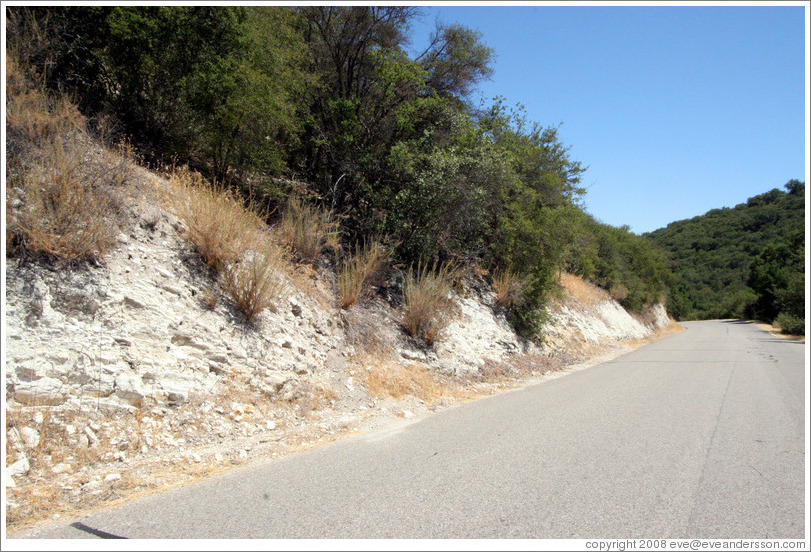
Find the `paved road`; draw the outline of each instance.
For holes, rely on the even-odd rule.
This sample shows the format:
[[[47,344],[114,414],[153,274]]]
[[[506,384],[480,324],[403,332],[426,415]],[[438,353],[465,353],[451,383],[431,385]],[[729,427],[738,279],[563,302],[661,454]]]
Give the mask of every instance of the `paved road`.
[[[262,465],[238,470],[199,484],[175,489],[80,519],[54,523],[24,535],[37,538],[111,536],[143,538],[803,538],[805,534],[805,404],[804,345],[768,335],[753,324],[734,322],[693,322],[683,332],[603,364],[523,389],[451,409],[416,422],[353,438]]]

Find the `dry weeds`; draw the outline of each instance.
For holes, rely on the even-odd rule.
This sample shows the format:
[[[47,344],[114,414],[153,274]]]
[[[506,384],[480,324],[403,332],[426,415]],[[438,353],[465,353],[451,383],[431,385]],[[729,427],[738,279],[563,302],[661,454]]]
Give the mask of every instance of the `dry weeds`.
[[[805,336],[791,335],[783,333],[782,329],[772,324],[760,321],[753,322],[759,327],[770,333],[772,336],[800,342],[805,344]]]
[[[369,290],[370,286],[389,262],[389,258],[382,245],[377,241],[372,240],[358,247],[353,255],[341,263],[338,276],[338,287],[340,304],[341,308],[347,309],[359,301]]]
[[[585,281],[580,277],[576,275],[564,272],[560,274],[560,283],[569,294],[577,300],[585,304],[592,306],[609,299],[608,293],[595,285]]]
[[[261,312],[268,308],[275,312],[277,303],[283,300],[289,291],[289,286],[284,272],[286,264],[281,248],[270,240],[258,241],[254,248],[242,254],[237,261],[226,264],[222,269],[221,273],[225,290],[245,317],[247,323],[252,323]]]
[[[166,197],[170,207],[187,225],[186,237],[195,247],[206,264],[219,273],[224,290],[244,316],[247,323],[252,323],[262,311],[268,308],[272,309],[289,291],[287,262],[275,236],[268,230],[261,216],[244,204],[233,191],[207,183],[196,173],[183,169],[174,172],[170,178],[171,193]],[[212,289],[203,296],[203,301],[212,309],[217,303],[217,295]]]
[[[547,374],[553,372],[560,371],[564,368],[564,364],[560,359],[544,354],[538,353],[517,356],[506,361],[497,361],[490,359],[486,359],[484,364],[475,375],[478,380],[486,383],[503,385],[509,383],[519,382],[528,378]]]
[[[69,261],[101,259],[114,245],[118,230],[118,188],[125,184],[130,172],[130,162],[119,152],[96,152],[87,135],[86,123],[76,107],[65,98],[53,99],[40,87],[34,87],[13,56],[7,58],[7,165],[8,181],[6,190],[7,218],[6,245],[12,255],[20,249]]]
[[[233,191],[206,183],[200,175],[185,169],[179,169],[172,174],[169,182],[172,192],[168,197],[170,201],[170,208],[187,226],[186,237],[196,248],[206,263],[215,270],[219,271],[228,263],[236,261],[242,253],[254,245],[256,233],[265,226],[258,214],[246,208]]]
[[[43,87],[32,84],[33,78],[25,73],[13,51],[9,51],[6,60],[6,84],[7,88],[6,115],[6,127],[11,140],[24,140],[31,144],[76,131],[85,131],[86,122],[76,106],[64,97],[57,99],[51,97],[45,92]]]
[[[454,304],[451,298],[452,285],[456,275],[454,270],[446,265],[439,268],[420,264],[416,269],[412,268],[407,274],[403,286],[403,319],[406,330],[411,336],[420,337],[430,346],[441,338],[441,334],[450,322],[454,309]]]
[[[288,201],[283,212],[278,228],[281,239],[285,243],[305,261],[314,262],[325,249],[339,250],[340,246],[340,240],[339,225],[332,211],[323,211],[311,204],[296,196],[291,196]]]
[[[653,332],[650,336],[639,339],[628,339],[621,342],[622,344],[631,348],[635,349],[654,342],[666,337],[680,333],[686,329],[675,321],[671,321],[668,325]]]
[[[434,402],[444,396],[453,395],[453,387],[448,379],[422,365],[406,365],[394,361],[384,356],[371,356],[364,361],[364,369],[361,375],[370,395],[376,398],[384,398],[389,397],[399,400],[406,396],[411,396],[426,402]]]
[[[519,276],[510,267],[503,269],[496,269],[492,276],[492,283],[496,298],[496,304],[503,307],[510,308],[521,303],[527,289],[531,282],[529,278]]]

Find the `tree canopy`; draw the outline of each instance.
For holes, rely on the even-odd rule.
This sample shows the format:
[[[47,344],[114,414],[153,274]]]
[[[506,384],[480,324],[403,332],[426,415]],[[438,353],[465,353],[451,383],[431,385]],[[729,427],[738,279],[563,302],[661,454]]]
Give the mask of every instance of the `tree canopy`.
[[[805,183],[798,180],[791,180],[785,186],[785,191],[776,188],[751,198],[733,208],[714,209],[701,216],[672,223],[646,235],[668,252],[674,276],[669,303],[671,312],[680,319],[737,318],[752,317],[774,322],[782,313],[782,320],[796,331],[798,326],[795,320],[804,321]]]
[[[595,221],[583,211],[580,178],[585,168],[561,141],[558,128],[529,120],[520,104],[511,108],[501,96],[483,105],[472,106],[472,91],[491,75],[495,54],[478,32],[457,24],[439,24],[418,54],[409,53],[409,28],[421,10],[412,6],[301,6],[297,7],[189,6],[70,6],[62,7],[8,7],[8,42],[52,90],[70,94],[89,118],[112,118],[149,163],[183,163],[272,207],[282,206],[293,192],[340,218],[344,241],[352,244],[376,237],[397,245],[392,260],[401,264],[432,263],[476,264],[489,269],[508,268],[530,282],[523,299],[510,317],[527,334],[536,333],[558,270],[572,270],[610,290],[629,307],[637,310],[666,296],[668,277],[664,259],[648,239]]]

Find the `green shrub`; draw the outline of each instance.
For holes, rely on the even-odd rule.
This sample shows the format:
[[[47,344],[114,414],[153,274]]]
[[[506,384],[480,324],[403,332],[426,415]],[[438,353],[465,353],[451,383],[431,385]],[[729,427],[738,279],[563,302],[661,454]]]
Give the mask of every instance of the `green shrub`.
[[[778,315],[774,322],[775,325],[781,328],[782,333],[792,335],[805,335],[805,322],[802,318],[783,312]]]

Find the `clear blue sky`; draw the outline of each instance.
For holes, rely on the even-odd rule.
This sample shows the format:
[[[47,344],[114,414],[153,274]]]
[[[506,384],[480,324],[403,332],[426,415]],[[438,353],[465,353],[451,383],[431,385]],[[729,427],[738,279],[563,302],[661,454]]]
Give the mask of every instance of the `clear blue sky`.
[[[530,119],[546,126],[560,125],[559,139],[570,148],[571,158],[589,167],[583,176],[586,210],[601,221],[616,226],[627,224],[638,234],[724,206],[734,206],[752,196],[783,185],[792,178],[806,180],[805,45],[805,15],[803,6],[699,6],[517,6],[427,5],[420,23],[412,27],[412,48],[424,46],[436,19],[476,29],[497,55],[491,80],[482,84],[473,99],[505,96],[508,104],[523,103]]]

